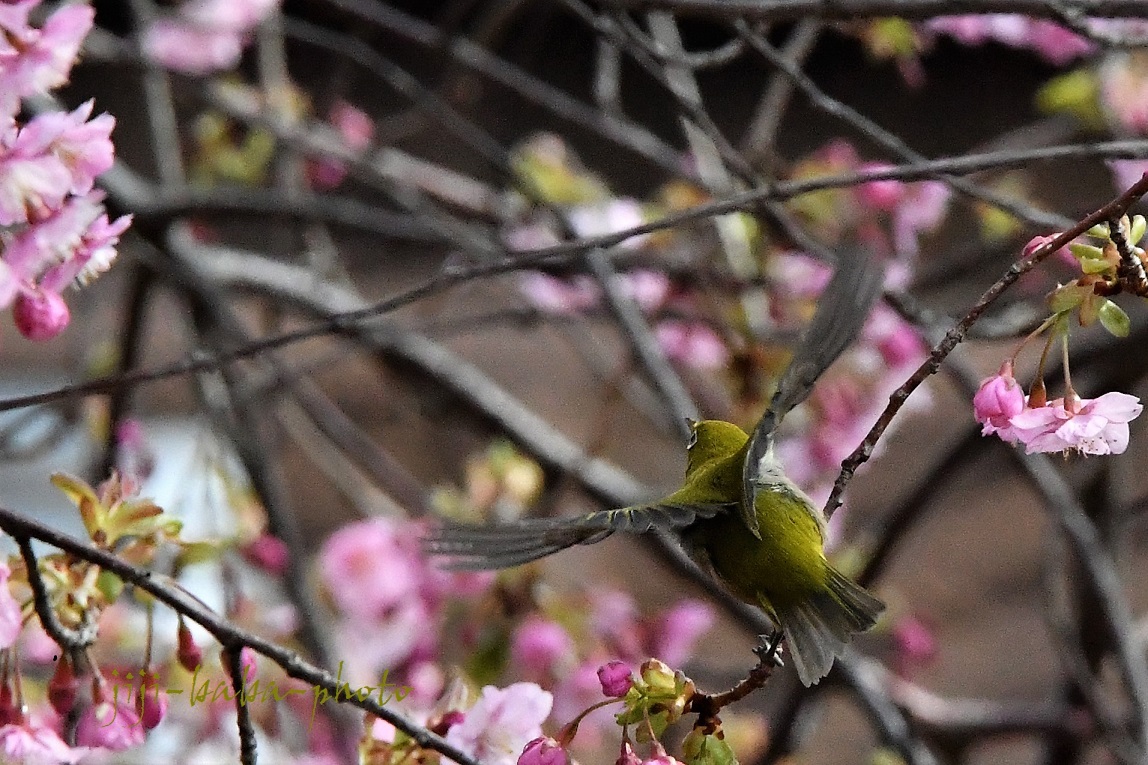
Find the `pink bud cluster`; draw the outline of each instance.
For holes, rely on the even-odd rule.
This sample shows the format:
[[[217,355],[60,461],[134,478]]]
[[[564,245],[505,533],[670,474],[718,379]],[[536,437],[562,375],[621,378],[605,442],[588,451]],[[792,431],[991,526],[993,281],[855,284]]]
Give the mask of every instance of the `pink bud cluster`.
[[[996,435],[1007,443],[1024,444],[1027,453],[1046,453],[1075,451],[1088,455],[1120,454],[1126,450],[1129,440],[1129,424],[1144,410],[1137,397],[1117,392],[1107,393],[1095,399],[1082,399],[1074,395],[1042,402],[1025,394],[1013,375],[1012,361],[1005,361],[998,374],[984,380],[974,398],[974,415],[983,428],[983,435]]]
[[[113,164],[114,151],[110,138],[115,119],[105,114],[92,118],[93,103],[89,101],[71,112],[46,112],[22,124],[17,119],[22,98],[41,94],[66,82],[80,45],[93,24],[93,10],[86,5],[65,5],[51,14],[40,29],[29,26],[29,14],[41,0],[27,0],[0,5],[0,27],[5,32],[0,43],[0,227],[0,308],[11,307],[18,330],[32,340],[47,340],[59,334],[69,323],[70,313],[61,293],[72,282],[86,283],[111,266],[119,236],[130,224],[130,215],[110,222],[103,207],[101,192],[94,190],[94,179]]]

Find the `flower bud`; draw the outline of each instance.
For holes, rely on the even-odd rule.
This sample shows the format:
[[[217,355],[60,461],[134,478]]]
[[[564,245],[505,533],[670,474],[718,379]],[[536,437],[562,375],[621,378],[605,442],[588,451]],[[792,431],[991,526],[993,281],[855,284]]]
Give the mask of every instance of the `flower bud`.
[[[20,292],[13,303],[13,320],[20,333],[30,340],[44,341],[54,338],[66,328],[70,320],[70,312],[67,305],[61,296],[51,291],[37,290],[33,292]]]
[[[48,684],[47,691],[49,700],[53,708],[62,716],[66,716],[72,709],[76,701],[79,685],[67,654],[63,654],[60,658],[55,671]]]
[[[569,765],[569,756],[565,749],[555,740],[549,737],[540,737],[532,740],[525,746],[517,761],[518,765]]]
[[[181,665],[190,672],[194,672],[203,662],[203,652],[195,642],[187,625],[181,620],[179,624],[177,652],[177,659]]]
[[[611,697],[624,697],[632,686],[633,682],[631,670],[624,662],[613,660],[602,666],[596,671],[604,694]]]

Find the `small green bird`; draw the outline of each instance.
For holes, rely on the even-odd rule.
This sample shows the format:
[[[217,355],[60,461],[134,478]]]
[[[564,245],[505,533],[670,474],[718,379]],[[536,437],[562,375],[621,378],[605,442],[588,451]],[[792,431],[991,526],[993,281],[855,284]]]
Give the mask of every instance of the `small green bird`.
[[[494,569],[524,564],[577,544],[593,544],[617,532],[644,533],[656,528],[675,531],[692,558],[715,575],[736,597],[762,608],[783,631],[800,680],[808,687],[826,675],[853,635],[871,628],[885,606],[830,565],[823,552],[826,519],[819,507],[786,476],[774,452],[774,433],[784,414],[807,398],[816,380],[854,338],[881,290],[881,273],[859,252],[843,260],[822,296],[817,311],[766,412],[751,436],[735,424],[716,420],[691,422],[685,479],[681,489],[656,502],[570,518],[532,519],[497,525],[447,524],[430,533],[423,545],[430,554],[451,556],[451,568]]]

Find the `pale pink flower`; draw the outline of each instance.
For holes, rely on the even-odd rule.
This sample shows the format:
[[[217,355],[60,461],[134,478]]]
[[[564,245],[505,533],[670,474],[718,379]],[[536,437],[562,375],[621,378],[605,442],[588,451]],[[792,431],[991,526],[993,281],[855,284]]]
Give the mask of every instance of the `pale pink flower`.
[[[487,765],[516,765],[518,757],[527,744],[542,735],[541,726],[550,713],[553,703],[553,696],[533,683],[517,683],[503,689],[492,686],[484,687],[476,704],[466,712],[464,720],[447,730],[446,741]]]
[[[7,649],[15,643],[20,634],[22,626],[21,608],[12,595],[8,583],[11,571],[6,563],[0,561],[0,649]]]
[[[241,57],[244,43],[242,36],[235,32],[204,27],[176,18],[161,18],[152,23],[144,33],[142,41],[144,52],[149,58],[170,69],[191,75],[204,75],[215,71],[230,69],[237,65]]]
[[[944,218],[951,195],[949,188],[939,181],[924,181],[908,185],[900,203],[893,213],[892,227],[894,245],[897,253],[904,256],[915,256],[919,249],[919,236],[936,228]]]
[[[600,288],[592,278],[584,275],[577,275],[567,280],[537,271],[522,272],[519,278],[519,289],[532,305],[544,312],[559,315],[573,315],[597,305],[601,294]]]
[[[369,684],[378,678],[382,670],[399,666],[413,659],[431,655],[438,639],[439,631],[432,614],[422,601],[411,599],[396,605],[384,616],[369,620],[352,619],[339,623],[334,636],[339,656],[347,658],[343,677],[359,685]]]
[[[270,16],[280,4],[280,0],[192,0],[180,8],[181,15],[193,22],[205,27],[247,32]]]
[[[385,616],[389,610],[417,597],[421,578],[419,558],[401,540],[396,522],[385,518],[375,518],[370,520],[347,524],[332,534],[321,548],[319,559],[319,569],[327,590],[343,614],[362,619],[375,619]]]
[[[135,710],[127,704],[103,701],[92,704],[81,713],[76,729],[76,742],[83,746],[98,747],[116,751],[123,751],[142,745],[145,739],[144,728]]]
[[[66,744],[52,728],[30,721],[24,723],[3,725],[0,730],[0,760],[25,765],[58,765],[75,763],[88,754],[88,750],[82,747],[73,749]]]
[[[1148,134],[1148,60],[1141,52],[1134,55],[1113,56],[1107,59],[1101,69],[1101,101],[1108,116],[1126,131],[1141,135]]]
[[[611,234],[637,227],[645,221],[640,204],[633,199],[619,198],[597,205],[575,207],[568,212],[569,221],[578,237],[587,238]],[[644,234],[629,238],[620,243],[621,247],[638,248],[648,240],[648,235]]]
[[[982,435],[990,435],[996,433],[1003,440],[1010,443],[1015,442],[1016,436],[1012,429],[1012,418],[1021,413],[1025,409],[1026,401],[1022,388],[1013,376],[1013,366],[1011,361],[1005,361],[998,374],[983,380],[973,400],[975,420],[983,425]]]
[[[1058,233],[1046,236],[1036,236],[1028,241],[1021,252],[1026,259],[1034,252],[1041,247],[1057,238],[1060,234]],[[1079,262],[1072,253],[1068,246],[1066,245],[1061,247],[1058,251],[1050,256],[1058,258],[1065,264],[1074,267],[1079,267]]]
[[[1109,392],[1093,400],[1074,398],[1066,403],[1065,399],[1056,399],[1040,407],[1028,408],[1010,419],[1010,424],[1017,441],[1025,444],[1027,453],[1076,450],[1084,454],[1102,455],[1124,453],[1129,441],[1129,422],[1139,416],[1143,409],[1137,397],[1117,392]]]
[[[1053,64],[1062,65],[1078,57],[1090,54],[1097,48],[1092,42],[1052,22],[1030,18],[1017,14],[976,14],[937,17],[925,23],[924,27],[933,32],[948,35],[966,45],[978,45],[991,40],[1013,47],[1031,49]]]
[[[329,118],[331,125],[336,128],[349,148],[360,151],[367,148],[370,144],[374,131],[374,122],[366,113],[348,102],[340,100],[332,107]]]
[[[633,685],[632,670],[625,662],[613,660],[601,666],[597,671],[597,676],[600,682],[603,694],[610,697],[624,697]]]
[[[1148,160],[1126,159],[1106,161],[1112,174],[1117,191],[1122,191],[1128,188],[1141,179],[1144,174],[1148,172]]]
[[[717,333],[704,323],[675,320],[666,320],[655,326],[655,336],[663,350],[670,359],[698,369],[717,369],[725,366],[729,359],[729,351]]]
[[[517,761],[518,765],[567,765],[571,759],[568,753],[555,739],[548,737],[539,737],[529,742],[523,750]]]
[[[0,37],[0,110],[9,115],[16,113],[20,98],[41,94],[66,83],[83,40],[91,29],[94,19],[94,8],[85,4],[66,4],[60,7],[47,19],[42,28],[36,29],[27,26],[28,10],[39,3],[20,3],[8,7],[0,22],[7,34]]]
[[[710,630],[715,620],[713,609],[704,602],[693,599],[683,599],[660,616],[654,624],[652,654],[672,666],[679,666],[689,659],[699,638]]]
[[[671,285],[668,277],[664,273],[643,269],[637,269],[622,276],[625,293],[634,300],[644,312],[651,313],[661,307],[669,295]]]
[[[637,608],[632,597],[621,591],[609,589],[591,594],[589,625],[594,634],[607,645],[610,651],[616,655],[635,657],[643,651],[638,633],[639,622]]]
[[[932,661],[938,653],[937,640],[929,626],[916,616],[910,614],[897,620],[891,631],[898,666],[903,674]]]
[[[55,293],[36,289],[22,292],[16,297],[13,307],[13,321],[18,330],[24,337],[34,341],[47,341],[59,335],[67,326],[70,320],[70,312],[67,305],[61,296]]]
[[[664,752],[643,761],[642,760],[642,765],[684,765],[679,760]]]
[[[511,656],[514,665],[531,676],[544,676],[552,672],[559,661],[573,656],[575,648],[574,641],[564,628],[556,622],[532,614],[515,630],[511,643]]]
[[[111,222],[102,210],[81,234],[79,243],[71,255],[62,262],[46,271],[40,281],[40,287],[58,292],[74,281],[83,287],[110,268],[117,254],[116,246],[122,233],[130,226],[133,216],[128,213]]]

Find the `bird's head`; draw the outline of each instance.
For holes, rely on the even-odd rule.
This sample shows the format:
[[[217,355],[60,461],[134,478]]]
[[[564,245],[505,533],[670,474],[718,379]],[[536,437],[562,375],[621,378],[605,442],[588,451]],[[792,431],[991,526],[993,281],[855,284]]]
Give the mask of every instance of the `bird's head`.
[[[718,420],[705,420],[698,422],[690,421],[691,436],[687,446],[687,475],[699,467],[713,460],[724,460],[734,455],[746,445],[749,435],[736,424]]]

